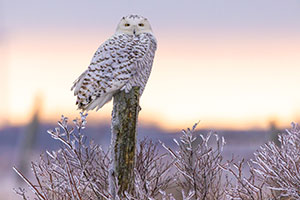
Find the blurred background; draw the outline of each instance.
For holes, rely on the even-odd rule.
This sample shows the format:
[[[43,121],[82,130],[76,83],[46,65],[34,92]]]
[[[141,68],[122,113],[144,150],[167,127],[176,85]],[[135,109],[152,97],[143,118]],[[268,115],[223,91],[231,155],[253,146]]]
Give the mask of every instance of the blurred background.
[[[300,121],[300,77],[300,2],[296,0],[253,0],[249,1],[229,0],[193,0],[181,1],[165,0],[142,1],[138,0],[108,1],[92,0],[88,1],[68,0],[39,1],[35,0],[20,1],[14,0],[0,0],[0,157],[0,174],[1,178],[0,199],[15,199],[12,188],[18,185],[11,168],[15,164],[26,171],[32,156],[38,155],[46,149],[54,150],[59,146],[47,135],[46,130],[54,127],[62,114],[72,119],[80,115],[75,105],[75,98],[70,90],[73,82],[88,66],[97,47],[113,34],[117,24],[121,17],[131,13],[141,14],[149,19],[158,42],[158,46],[151,76],[141,99],[142,110],[139,116],[139,137],[147,136],[172,143],[171,138],[176,137],[182,128],[190,127],[200,120],[199,128],[203,133],[213,129],[226,138],[228,146],[227,154],[238,154],[248,158],[258,146],[270,139],[277,139],[273,135],[288,127],[290,123]],[[108,145],[110,138],[110,115],[113,105],[110,103],[99,111],[89,113],[86,134],[100,144]]]

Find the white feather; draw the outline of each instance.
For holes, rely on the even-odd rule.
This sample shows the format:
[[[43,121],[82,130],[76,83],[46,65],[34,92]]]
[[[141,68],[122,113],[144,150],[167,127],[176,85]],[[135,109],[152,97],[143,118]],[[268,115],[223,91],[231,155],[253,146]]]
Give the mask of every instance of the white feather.
[[[106,93],[92,101],[85,107],[86,112],[87,111],[95,109],[97,107],[96,111],[97,111],[112,99],[113,93]]]
[[[86,74],[87,70],[81,74],[73,83],[73,85],[71,89],[72,91],[75,87],[74,94],[75,95],[77,95],[81,87],[82,83],[84,79],[84,77]]]

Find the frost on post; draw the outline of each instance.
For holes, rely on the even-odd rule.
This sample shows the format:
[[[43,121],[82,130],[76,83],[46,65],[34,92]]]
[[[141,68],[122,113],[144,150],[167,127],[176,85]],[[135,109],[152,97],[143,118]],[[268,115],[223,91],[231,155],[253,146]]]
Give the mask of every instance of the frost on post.
[[[111,193],[114,194],[114,185],[119,184],[119,191],[118,193],[122,196],[125,191],[129,193],[133,193],[134,187],[134,179],[135,181],[134,172],[135,159],[136,143],[136,133],[137,121],[139,110],[139,87],[133,87],[128,93],[121,91],[114,95],[111,129],[112,134],[111,138],[112,158],[113,165],[110,171],[110,177]]]

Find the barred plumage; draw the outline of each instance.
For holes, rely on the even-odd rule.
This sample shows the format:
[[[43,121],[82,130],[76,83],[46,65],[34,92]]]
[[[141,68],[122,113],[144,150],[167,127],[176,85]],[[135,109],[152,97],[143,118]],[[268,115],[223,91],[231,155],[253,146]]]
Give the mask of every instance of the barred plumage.
[[[153,34],[149,23],[147,19],[138,15],[130,15],[122,18],[114,35],[100,46],[96,52],[88,68],[74,83],[72,89],[77,97],[78,108],[87,111],[92,110],[97,107],[97,111],[105,104],[112,99],[113,95],[120,90],[124,90],[127,92],[134,86],[140,86],[140,93],[141,95],[150,75],[156,48],[156,40]]]

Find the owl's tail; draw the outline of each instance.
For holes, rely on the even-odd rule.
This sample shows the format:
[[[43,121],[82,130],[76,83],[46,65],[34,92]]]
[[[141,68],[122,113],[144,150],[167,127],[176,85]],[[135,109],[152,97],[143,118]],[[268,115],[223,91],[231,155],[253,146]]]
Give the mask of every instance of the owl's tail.
[[[93,100],[82,109],[86,111],[92,110],[96,108],[96,112],[97,111],[112,99],[113,95],[113,93],[105,93],[107,94],[102,94],[101,96],[96,98],[96,99]]]
[[[95,89],[90,85],[84,85],[85,78],[87,71],[86,71],[80,75],[78,79],[75,80],[71,89],[72,90],[74,90],[74,95],[78,97],[77,98],[76,104],[78,105],[78,108],[82,110],[87,112],[96,108],[96,112],[97,111],[105,104],[111,100],[114,93],[115,92],[110,92],[103,94],[102,95],[98,97],[94,96]]]

